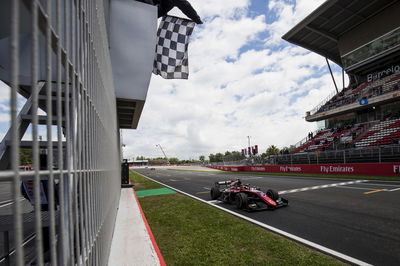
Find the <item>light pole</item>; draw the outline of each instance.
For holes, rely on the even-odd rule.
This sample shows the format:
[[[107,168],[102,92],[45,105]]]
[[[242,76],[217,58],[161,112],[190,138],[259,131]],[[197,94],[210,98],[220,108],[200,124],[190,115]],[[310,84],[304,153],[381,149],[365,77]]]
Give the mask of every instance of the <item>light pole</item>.
[[[248,149],[249,157],[251,157],[251,151],[250,146],[251,148],[250,144],[250,140],[251,136],[247,136],[248,140]]]

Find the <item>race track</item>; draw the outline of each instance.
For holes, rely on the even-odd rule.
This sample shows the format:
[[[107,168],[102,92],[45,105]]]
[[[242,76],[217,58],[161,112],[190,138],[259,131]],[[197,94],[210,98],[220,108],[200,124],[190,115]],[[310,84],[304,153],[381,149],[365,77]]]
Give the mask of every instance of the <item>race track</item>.
[[[214,181],[219,181],[240,178],[243,183],[248,183],[266,189],[271,188],[279,191],[281,195],[289,200],[289,206],[272,211],[250,212],[236,210],[235,206],[221,203],[214,203],[261,222],[359,260],[374,265],[400,265],[400,182],[376,181],[362,181],[338,179],[259,175],[255,173],[251,175],[235,173],[182,171],[167,169],[133,169],[146,176],[177,189],[207,201],[211,201],[209,191]]]

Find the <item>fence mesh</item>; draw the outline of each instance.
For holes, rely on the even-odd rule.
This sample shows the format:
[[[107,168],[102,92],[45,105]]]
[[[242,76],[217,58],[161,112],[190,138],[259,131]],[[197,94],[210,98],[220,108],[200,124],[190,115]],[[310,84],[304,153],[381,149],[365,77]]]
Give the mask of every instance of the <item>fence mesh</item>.
[[[1,59],[6,58],[2,79],[9,89],[10,128],[5,134],[0,146],[0,192],[1,265],[76,265],[103,265],[107,263],[120,193],[119,149],[115,99],[110,60],[107,27],[109,0],[3,0],[0,7],[8,10],[6,17],[0,19],[9,26],[6,30],[0,27],[0,42],[8,44],[0,51]],[[21,167],[22,151],[30,164]]]

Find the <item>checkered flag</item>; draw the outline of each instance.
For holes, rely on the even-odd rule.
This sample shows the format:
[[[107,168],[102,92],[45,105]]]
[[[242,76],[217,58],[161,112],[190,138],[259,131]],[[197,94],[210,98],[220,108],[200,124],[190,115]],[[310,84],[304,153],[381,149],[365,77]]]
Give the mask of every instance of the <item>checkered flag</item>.
[[[189,72],[188,63],[188,52],[187,54],[189,38],[192,33],[195,26],[195,22],[189,20],[171,16],[164,16],[161,21],[157,34],[158,40],[156,47],[156,53],[154,63],[153,73],[161,76],[166,79],[188,79]]]

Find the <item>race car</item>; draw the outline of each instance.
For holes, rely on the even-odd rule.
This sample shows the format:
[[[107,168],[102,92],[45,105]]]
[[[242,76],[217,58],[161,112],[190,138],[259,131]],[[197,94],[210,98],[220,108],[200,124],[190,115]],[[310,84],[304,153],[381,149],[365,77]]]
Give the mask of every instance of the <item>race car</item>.
[[[215,182],[213,187],[211,188],[210,195],[213,200],[219,200],[231,204],[235,203],[238,209],[243,209],[247,211],[267,210],[268,209],[272,210],[281,207],[288,205],[288,200],[279,196],[278,192],[269,188],[265,193],[260,188],[246,184],[242,184],[241,179],[235,179],[237,180],[232,180]]]

